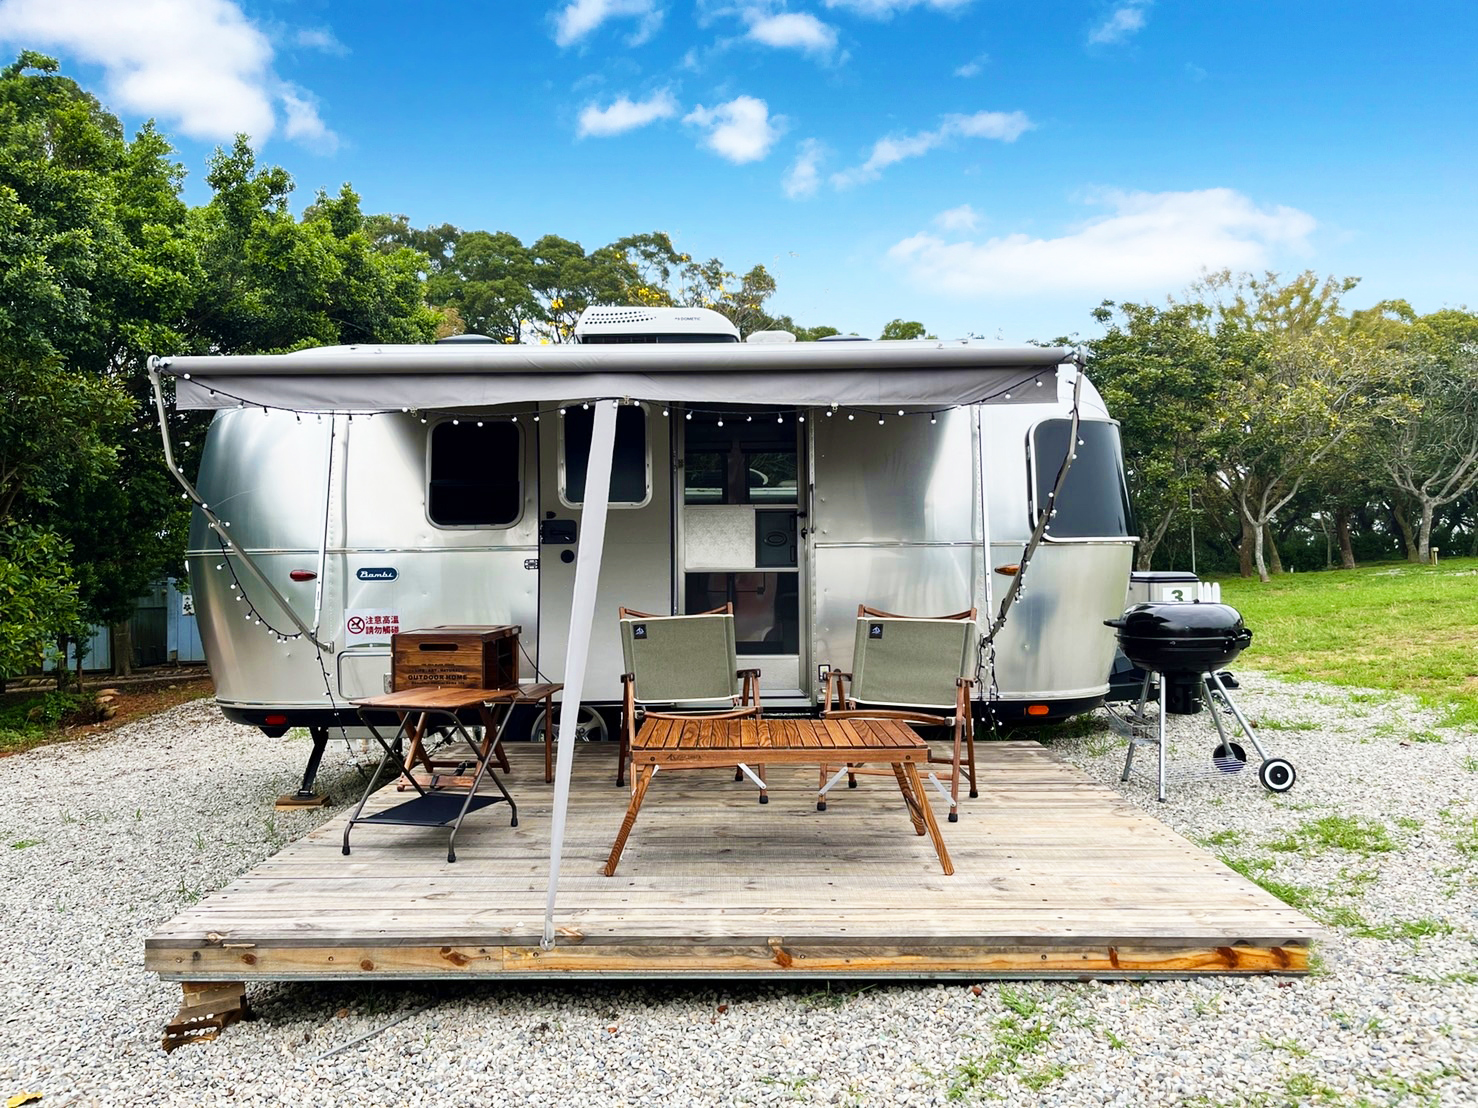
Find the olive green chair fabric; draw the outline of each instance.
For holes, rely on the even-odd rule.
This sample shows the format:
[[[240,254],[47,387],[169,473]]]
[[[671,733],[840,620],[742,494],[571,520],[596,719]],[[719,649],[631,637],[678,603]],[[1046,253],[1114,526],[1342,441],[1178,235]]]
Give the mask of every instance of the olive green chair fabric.
[[[930,752],[929,764],[950,767],[948,789],[935,772],[928,772],[929,781],[949,800],[949,822],[957,821],[961,778],[966,779],[970,798],[977,796],[971,699],[971,670],[978,633],[975,609],[938,618],[917,618],[888,613],[859,605],[855,634],[852,672],[828,671],[823,718],[893,718],[924,727],[949,729],[953,743],[948,757]],[[846,766],[832,774],[823,766],[817,808],[825,811],[828,793],[844,777],[855,787],[857,773],[892,773],[858,766]]]
[[[655,615],[622,608],[619,612],[623,660],[623,707],[616,783],[623,786],[638,723],[647,718],[760,718],[759,670],[738,670],[735,623],[731,603],[713,611],[684,615]],[[747,774],[760,788],[760,803],[769,802],[763,779],[763,767],[738,766],[736,780]]]
[[[969,674],[977,630],[973,618],[921,619],[859,615],[856,625],[850,698],[860,706],[871,705],[910,706],[952,713],[958,702],[958,680]]]
[[[635,676],[637,704],[736,704],[742,693],[737,668],[735,625],[733,614],[706,614],[662,617],[623,615],[620,625],[625,672]]]

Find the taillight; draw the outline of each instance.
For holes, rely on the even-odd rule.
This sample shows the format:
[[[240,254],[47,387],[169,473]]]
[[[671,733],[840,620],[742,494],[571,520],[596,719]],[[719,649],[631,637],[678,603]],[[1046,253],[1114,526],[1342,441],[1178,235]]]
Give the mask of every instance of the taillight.
[[[316,572],[311,570],[295,569],[290,571],[289,576],[291,580],[298,582],[303,582],[315,580],[317,576]]]

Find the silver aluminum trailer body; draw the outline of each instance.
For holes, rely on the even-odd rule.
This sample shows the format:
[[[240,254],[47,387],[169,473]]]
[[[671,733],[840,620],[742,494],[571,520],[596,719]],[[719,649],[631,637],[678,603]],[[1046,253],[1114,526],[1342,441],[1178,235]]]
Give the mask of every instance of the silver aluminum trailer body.
[[[748,405],[700,412],[647,400],[622,409],[640,447],[625,456],[626,492],[613,486],[587,674],[586,701],[616,702],[621,668],[616,607],[678,612],[733,598],[741,625],[743,663],[760,667],[767,705],[811,708],[819,699],[818,666],[850,667],[857,604],[924,616],[977,607],[985,631],[1011,579],[998,568],[1020,563],[1037,504],[1061,460],[1034,458],[1040,427],[1068,427],[1077,368],[1068,363],[1042,377],[1032,404],[971,404],[932,411]],[[188,568],[219,701],[229,716],[269,730],[349,718],[348,701],[385,691],[392,631],[445,624],[520,624],[526,675],[561,681],[582,505],[569,484],[570,427],[585,417],[577,401],[566,415],[521,403],[462,412],[313,415],[251,407],[221,411],[210,429],[197,483],[201,497],[326,648],[271,632],[292,630],[278,603],[224,550],[198,509],[191,529]],[[1057,538],[1050,531],[1030,562],[1023,591],[991,649],[983,647],[977,698],[1015,716],[1032,706],[1054,718],[1093,706],[1106,691],[1115,638],[1101,622],[1122,612],[1134,539],[1121,533]],[[438,520],[433,485],[450,479],[438,445],[475,425],[495,443],[504,498],[495,526]],[[1077,479],[1122,490],[1116,427],[1086,380],[1079,395],[1083,434],[1100,440],[1097,454],[1080,459]],[[724,458],[742,457],[743,492],[715,492]]]

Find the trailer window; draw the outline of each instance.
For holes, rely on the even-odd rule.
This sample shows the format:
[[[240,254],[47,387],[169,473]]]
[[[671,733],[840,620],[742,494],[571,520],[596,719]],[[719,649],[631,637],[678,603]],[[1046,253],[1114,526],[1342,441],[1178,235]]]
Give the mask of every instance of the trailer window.
[[[779,424],[773,418],[756,422],[751,411],[724,412],[723,423],[703,421],[685,422],[684,504],[797,504],[798,493],[798,457],[797,436],[794,422]]]
[[[688,573],[685,577],[686,612],[708,611],[730,601],[734,606],[737,653],[745,655],[795,654],[799,652],[799,576],[795,573],[742,572],[738,573]]]
[[[650,470],[645,409],[637,403],[617,407],[609,500],[610,504],[635,506],[647,503],[650,495]],[[583,504],[595,413],[593,409],[571,407],[562,418],[563,460],[563,498],[570,505]]]
[[[433,426],[430,438],[429,486],[427,499],[429,519],[436,525],[451,527],[495,527],[511,525],[520,517],[522,509],[521,464],[522,452],[519,428],[509,421],[444,421]]]
[[[1078,429],[1078,444],[1064,486],[1054,502],[1050,498],[1067,451],[1072,424],[1070,419],[1051,419],[1038,424],[1032,432],[1033,520],[1042,506],[1051,502],[1057,513],[1047,534],[1047,539],[1128,538],[1137,534],[1123,469],[1118,428],[1111,422],[1081,420]]]

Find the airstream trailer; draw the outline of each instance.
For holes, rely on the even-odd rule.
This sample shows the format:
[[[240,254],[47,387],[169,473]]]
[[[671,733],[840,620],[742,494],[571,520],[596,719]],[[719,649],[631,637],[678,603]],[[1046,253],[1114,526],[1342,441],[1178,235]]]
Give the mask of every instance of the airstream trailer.
[[[814,710],[826,665],[849,668],[857,604],[921,616],[979,608],[982,636],[975,696],[979,713],[1057,719],[1101,703],[1116,642],[1103,622],[1123,609],[1134,539],[1116,426],[1071,350],[939,341],[792,343],[773,333],[746,344],[720,315],[699,309],[592,308],[567,346],[509,346],[468,341],[425,347],[339,347],[278,356],[154,359],[155,379],[172,378],[180,406],[217,407],[199,470],[187,565],[221,707],[228,717],[278,735],[288,727],[354,722],[351,701],[386,691],[393,632],[445,624],[519,625],[525,676],[562,681],[596,397],[618,400],[604,546],[583,694],[596,706],[620,699],[617,608],[688,612],[734,602],[742,664],[760,669],[766,709]],[[1018,574],[1019,593],[994,637],[989,633]]]

